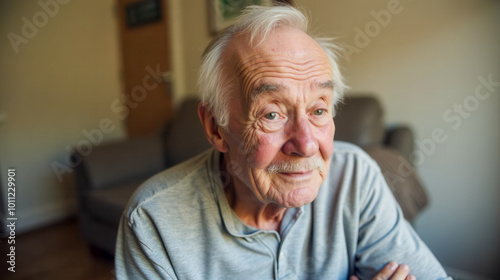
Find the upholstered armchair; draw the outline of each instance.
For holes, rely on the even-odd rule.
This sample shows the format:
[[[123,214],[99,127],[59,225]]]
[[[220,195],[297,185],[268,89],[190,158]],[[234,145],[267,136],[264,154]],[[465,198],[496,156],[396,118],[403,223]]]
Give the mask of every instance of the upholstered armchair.
[[[72,154],[73,159],[77,164],[76,173],[79,207],[78,213],[82,235],[92,248],[98,249],[113,255],[120,217],[129,199],[140,184],[155,173],[181,162],[197,154],[210,147],[204,135],[197,113],[197,99],[187,99],[180,106],[173,121],[167,125],[164,133],[133,139],[126,139],[106,143],[94,148],[91,154],[84,157],[78,154]],[[396,198],[401,205],[406,218],[411,221],[427,202],[427,196],[408,160],[413,149],[413,136],[410,129],[404,126],[387,128],[383,118],[383,110],[376,98],[370,96],[347,98],[335,117],[336,129],[335,139],[354,143],[366,150],[379,164]]]

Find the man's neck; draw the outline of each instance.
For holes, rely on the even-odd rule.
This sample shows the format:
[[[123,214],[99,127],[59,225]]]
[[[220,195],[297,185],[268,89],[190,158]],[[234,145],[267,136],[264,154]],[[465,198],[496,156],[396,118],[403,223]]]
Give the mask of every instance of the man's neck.
[[[225,189],[226,197],[230,206],[239,218],[246,224],[253,227],[265,230],[274,230],[279,231],[282,219],[286,210],[287,209],[273,203],[263,204],[252,196],[254,196],[249,189],[244,190],[244,186],[239,188],[230,183]]]

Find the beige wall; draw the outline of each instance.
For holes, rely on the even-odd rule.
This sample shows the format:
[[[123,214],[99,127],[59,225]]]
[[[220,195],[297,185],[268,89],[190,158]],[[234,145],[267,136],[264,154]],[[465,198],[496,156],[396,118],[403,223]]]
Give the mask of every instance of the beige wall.
[[[125,137],[124,127],[118,115],[111,110],[110,105],[121,95],[119,37],[114,1],[53,0],[44,2],[56,3],[45,9],[36,2],[0,1],[0,34],[9,35],[0,42],[0,60],[2,64],[0,71],[0,165],[2,169],[2,187],[6,186],[6,169],[13,167],[17,169],[18,188],[17,214],[19,219],[18,231],[22,232],[45,224],[74,213],[75,203],[73,172],[65,172],[63,165],[67,165],[68,146],[85,148],[90,141],[86,134],[94,135],[97,130],[102,131],[103,141]],[[174,96],[177,103],[187,96],[196,95],[196,74],[201,54],[209,39],[205,1],[193,1],[169,0],[166,9],[169,15],[174,79]],[[102,119],[109,119],[114,127],[113,132],[104,132],[99,126]],[[60,181],[53,168],[54,161],[59,168]],[[24,16],[29,23],[23,21]]]
[[[344,0],[336,1],[298,0],[294,3],[306,8],[312,16],[316,31],[338,37],[338,42],[358,48],[341,62],[353,94],[360,92],[374,92],[384,103],[386,110],[386,118],[389,123],[408,123],[415,129],[420,157],[416,157],[420,174],[429,192],[431,201],[429,206],[416,222],[416,229],[441,261],[446,265],[495,278],[499,276],[500,250],[500,190],[499,186],[500,178],[500,125],[500,5],[499,1],[455,1],[397,1],[381,0],[365,2]],[[498,84],[491,88],[492,92],[480,87],[479,98],[475,96],[476,88],[481,85],[479,77],[490,78]],[[387,26],[377,23],[372,13],[380,14],[381,10],[392,11],[390,20],[381,21]],[[370,34],[369,41],[363,41],[360,35],[356,36],[356,26],[363,31],[368,26]],[[431,142],[433,131],[443,134]],[[458,106],[464,106],[463,113]]]
[[[194,0],[169,0],[172,7],[171,14],[173,14],[172,19],[172,25],[175,30],[173,41],[175,45],[181,42],[174,51],[175,74],[176,92],[176,100],[178,101],[185,97],[197,95],[197,89],[196,85],[197,81],[196,77],[202,53],[212,37],[208,28],[208,17],[206,1]]]
[[[120,96],[118,38],[117,27],[112,1],[102,1],[59,0],[62,4],[50,6],[47,12],[35,1],[0,1],[0,33],[2,37],[0,44],[0,113],[6,117],[0,125],[0,161],[4,191],[8,168],[17,168],[17,201],[18,233],[74,213],[75,206],[74,186],[71,172],[63,172],[60,182],[51,167],[54,162],[66,165],[67,147],[80,144],[81,148],[88,147],[89,141],[82,131],[96,132],[102,119],[108,118],[112,123],[113,130],[102,133],[104,139],[124,136],[121,120],[110,109],[111,102]],[[13,46],[7,36],[11,32],[18,35]],[[95,134],[93,142],[99,142],[99,137]],[[25,16],[29,24],[22,22]],[[31,25],[36,29],[25,27]]]

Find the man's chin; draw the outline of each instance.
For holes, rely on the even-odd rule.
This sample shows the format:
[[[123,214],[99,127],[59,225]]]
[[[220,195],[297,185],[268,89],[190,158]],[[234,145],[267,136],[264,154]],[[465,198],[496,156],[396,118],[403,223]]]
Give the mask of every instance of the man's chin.
[[[283,201],[282,206],[286,208],[294,208],[303,206],[311,203],[317,196],[318,192],[318,188],[304,187],[306,188],[300,188],[292,190],[287,196],[285,201]]]

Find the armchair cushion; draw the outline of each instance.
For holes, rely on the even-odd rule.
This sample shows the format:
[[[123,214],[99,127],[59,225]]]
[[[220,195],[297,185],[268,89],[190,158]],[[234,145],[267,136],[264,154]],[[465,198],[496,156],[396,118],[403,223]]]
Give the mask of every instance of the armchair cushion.
[[[122,184],[118,187],[114,187],[103,189],[94,190],[86,194],[86,198],[82,200],[83,206],[88,215],[97,221],[112,225],[117,228],[122,214],[129,199],[142,182],[149,178],[146,177],[141,179],[132,181]]]

